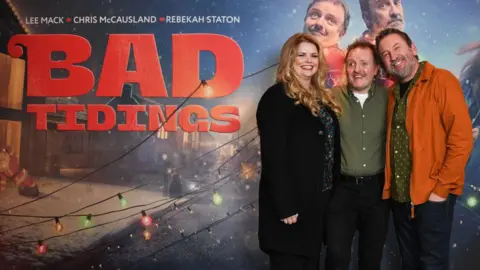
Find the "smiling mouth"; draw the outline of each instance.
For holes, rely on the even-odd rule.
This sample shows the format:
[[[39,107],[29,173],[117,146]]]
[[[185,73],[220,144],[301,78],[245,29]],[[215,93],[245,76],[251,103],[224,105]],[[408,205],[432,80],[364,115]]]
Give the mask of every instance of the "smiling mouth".
[[[300,67],[304,70],[313,70],[313,65],[303,65],[301,66]]]
[[[404,59],[399,59],[401,60],[398,60],[392,63],[392,67],[396,69],[397,69],[403,65],[404,61]]]

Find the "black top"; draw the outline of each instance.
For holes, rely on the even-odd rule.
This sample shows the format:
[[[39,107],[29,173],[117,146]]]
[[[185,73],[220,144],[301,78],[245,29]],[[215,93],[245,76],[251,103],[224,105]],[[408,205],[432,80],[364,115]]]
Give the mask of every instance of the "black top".
[[[407,91],[409,86],[411,82],[411,79],[410,81],[402,83],[399,83],[400,95],[401,99],[404,96]]]
[[[295,105],[293,100],[287,96],[284,87],[281,83],[277,83],[266,91],[259,102],[256,116],[260,136],[262,169],[260,182],[259,199],[259,234],[260,248],[264,251],[273,251],[290,253],[309,256],[318,252],[321,245],[323,214],[326,207],[325,197],[329,195],[329,191],[332,187],[332,181],[340,177],[340,141],[338,120],[334,112],[324,106],[317,117],[313,116],[308,108],[302,105]],[[298,223],[291,225],[283,224],[280,220],[298,213]]]

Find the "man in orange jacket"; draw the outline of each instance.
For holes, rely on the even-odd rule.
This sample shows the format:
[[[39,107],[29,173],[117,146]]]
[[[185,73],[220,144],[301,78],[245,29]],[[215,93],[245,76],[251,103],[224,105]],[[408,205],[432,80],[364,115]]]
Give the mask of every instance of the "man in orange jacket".
[[[391,198],[392,211],[397,237],[401,252],[404,270],[428,269],[433,270],[449,270],[449,246],[454,208],[457,196],[461,195],[464,183],[464,171],[473,147],[472,125],[459,81],[450,71],[437,68],[428,62],[419,62],[416,47],[407,34],[397,29],[390,28],[382,31],[376,38],[377,49],[381,57],[385,70],[396,78],[398,83],[393,86],[389,95],[387,119],[387,133],[385,183],[383,195],[384,200]]]

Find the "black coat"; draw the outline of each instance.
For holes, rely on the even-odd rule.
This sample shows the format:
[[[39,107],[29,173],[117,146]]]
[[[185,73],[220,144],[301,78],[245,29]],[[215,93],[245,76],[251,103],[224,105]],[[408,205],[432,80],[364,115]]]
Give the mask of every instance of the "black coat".
[[[259,242],[261,250],[268,253],[270,251],[309,256],[316,256],[320,254],[323,232],[323,223],[330,191],[322,192],[324,176],[325,139],[326,135],[325,128],[320,118],[313,116],[309,110],[303,105],[295,105],[293,99],[287,97],[283,84],[277,83],[268,89],[263,95],[259,102],[257,110],[257,121],[260,137],[262,166],[259,195]],[[339,179],[340,173],[340,141],[338,120],[333,111],[329,111],[334,120],[335,134],[333,179]],[[291,216],[298,213],[297,224],[290,225],[284,224],[281,219]]]

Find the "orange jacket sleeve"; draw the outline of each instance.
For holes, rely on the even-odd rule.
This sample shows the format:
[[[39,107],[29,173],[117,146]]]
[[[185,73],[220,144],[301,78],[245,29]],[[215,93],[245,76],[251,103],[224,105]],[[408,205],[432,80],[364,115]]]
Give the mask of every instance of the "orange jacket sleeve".
[[[448,196],[448,190],[463,185],[464,179],[464,171],[473,147],[472,124],[469,116],[467,104],[466,104],[460,83],[456,77],[451,72],[444,70],[438,75],[439,83],[436,95],[439,105],[441,118],[447,135],[446,146],[446,155],[442,166],[437,176],[435,177],[438,181],[433,192],[438,195],[445,198]]]

